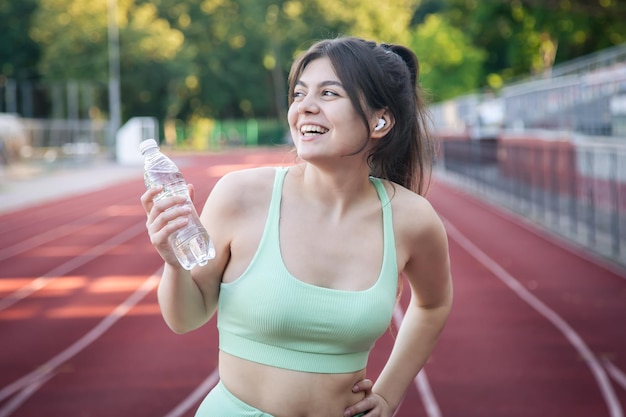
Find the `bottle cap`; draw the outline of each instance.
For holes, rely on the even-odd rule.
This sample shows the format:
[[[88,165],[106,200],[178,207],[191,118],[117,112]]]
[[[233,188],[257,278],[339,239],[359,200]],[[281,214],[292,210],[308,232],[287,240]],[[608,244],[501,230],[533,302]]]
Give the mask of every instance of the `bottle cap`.
[[[140,153],[143,154],[149,149],[154,148],[158,148],[158,145],[155,139],[146,139],[140,143],[139,148]]]

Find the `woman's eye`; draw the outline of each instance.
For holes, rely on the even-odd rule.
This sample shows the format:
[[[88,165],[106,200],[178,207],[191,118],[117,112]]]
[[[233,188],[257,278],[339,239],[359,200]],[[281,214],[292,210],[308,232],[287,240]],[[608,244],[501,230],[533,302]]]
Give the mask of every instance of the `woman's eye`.
[[[300,91],[294,91],[292,95],[293,98],[300,98],[305,96],[304,92]]]
[[[327,90],[323,91],[322,95],[325,96],[335,96],[339,95],[335,92],[330,90]]]

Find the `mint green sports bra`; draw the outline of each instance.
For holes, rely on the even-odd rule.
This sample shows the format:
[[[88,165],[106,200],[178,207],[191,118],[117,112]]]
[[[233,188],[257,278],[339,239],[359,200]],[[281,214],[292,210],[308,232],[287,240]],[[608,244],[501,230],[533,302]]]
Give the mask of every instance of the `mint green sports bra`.
[[[217,318],[220,350],[238,357],[270,366],[305,372],[324,373],[342,373],[355,372],[366,367],[368,356],[375,342],[386,330],[390,324],[397,295],[398,275],[391,206],[387,193],[380,179],[371,178],[381,200],[384,232],[384,251],[381,271],[375,284],[365,291],[345,291],[315,286],[299,280],[288,272],[282,260],[279,241],[280,204],[284,179],[289,168],[277,168],[268,217],[258,249],[246,271],[235,281],[221,284]]]

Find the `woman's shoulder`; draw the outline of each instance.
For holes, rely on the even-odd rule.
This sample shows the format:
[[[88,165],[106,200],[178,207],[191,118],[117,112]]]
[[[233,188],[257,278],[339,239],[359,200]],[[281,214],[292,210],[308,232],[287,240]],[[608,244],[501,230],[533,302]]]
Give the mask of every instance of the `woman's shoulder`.
[[[242,189],[249,190],[254,190],[258,187],[268,186],[272,186],[277,171],[276,167],[266,166],[268,167],[260,167],[243,169],[230,172],[221,177],[216,186],[239,189],[241,191]]]
[[[426,239],[434,234],[439,234],[443,229],[443,225],[441,219],[435,209],[427,198],[403,187],[393,183],[390,196],[392,203],[394,223],[397,230],[401,230],[405,237],[412,241]]]
[[[414,217],[416,213],[430,212],[434,209],[427,198],[398,184],[387,181],[385,181],[385,186],[395,212],[397,211],[400,215],[408,215],[412,214]]]
[[[275,167],[258,167],[239,170],[230,172],[221,177],[215,185],[209,196],[209,200],[230,210],[240,210],[262,201],[270,199],[275,176],[277,171]]]

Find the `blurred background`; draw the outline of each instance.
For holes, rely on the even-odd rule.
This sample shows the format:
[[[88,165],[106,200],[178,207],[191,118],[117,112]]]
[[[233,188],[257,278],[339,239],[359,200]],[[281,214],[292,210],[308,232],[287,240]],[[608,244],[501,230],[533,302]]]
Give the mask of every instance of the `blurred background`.
[[[429,95],[434,130],[440,143],[436,164],[439,172],[469,190],[508,208],[597,254],[624,267],[626,263],[626,2],[619,0],[401,0],[374,2],[367,0],[98,0],[0,0],[0,164],[3,181],[19,175],[39,175],[54,166],[90,163],[103,157],[121,164],[138,164],[137,145],[142,138],[155,137],[165,146],[175,150],[218,151],[225,148],[267,146],[289,142],[286,120],[286,78],[293,58],[317,39],[350,34],[386,43],[400,43],[410,46],[420,58],[420,83]]]

